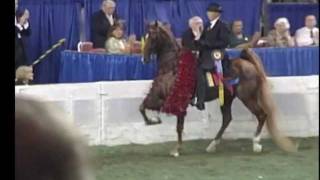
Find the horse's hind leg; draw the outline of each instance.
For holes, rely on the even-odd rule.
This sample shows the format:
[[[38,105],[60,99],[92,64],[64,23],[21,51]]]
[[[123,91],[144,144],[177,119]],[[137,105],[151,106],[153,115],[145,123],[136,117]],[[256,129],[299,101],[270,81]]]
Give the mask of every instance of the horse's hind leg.
[[[180,155],[180,151],[182,144],[182,135],[184,127],[184,116],[177,116],[177,124],[176,128],[178,137],[178,141],[176,146],[174,148],[170,153],[170,155],[175,156],[173,157],[178,157]]]
[[[257,98],[249,98],[251,99],[243,100],[242,101],[245,105],[256,117],[258,121],[258,123],[255,134],[254,133],[253,144],[253,151],[256,152],[261,152],[262,150],[262,145],[260,144],[261,136],[261,132],[267,116],[265,112],[263,110],[259,105],[257,101]]]
[[[226,100],[225,104],[221,107],[222,117],[222,125],[216,136],[212,142],[209,145],[206,149],[207,152],[215,152],[216,148],[216,147],[220,142],[222,136],[225,130],[228,126],[232,119],[231,108],[232,103],[233,99],[233,97],[229,97],[231,98],[226,98]]]

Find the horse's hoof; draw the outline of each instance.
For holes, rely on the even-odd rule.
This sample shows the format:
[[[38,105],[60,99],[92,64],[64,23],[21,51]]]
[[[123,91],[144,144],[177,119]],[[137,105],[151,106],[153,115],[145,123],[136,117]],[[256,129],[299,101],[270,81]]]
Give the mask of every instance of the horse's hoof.
[[[170,152],[170,155],[174,157],[179,157],[179,155],[180,155],[178,151],[174,151]]]
[[[157,122],[155,123],[160,124],[162,123],[162,122],[160,118],[159,118]]]
[[[215,152],[216,151],[216,147],[218,143],[219,145],[219,141],[217,141],[213,140],[206,149],[206,152],[211,153]]]
[[[152,117],[150,120],[151,123],[154,124],[161,124],[162,122],[160,118],[158,117]]]
[[[262,152],[262,145],[260,144],[253,144],[253,152],[258,153]]]
[[[153,120],[149,120],[145,121],[145,124],[148,125],[155,125],[163,123],[162,122],[159,117],[155,122],[153,118]]]
[[[206,152],[211,153],[216,152],[216,147],[214,146],[209,145],[206,149]]]
[[[147,125],[153,125],[153,123],[149,121],[145,121],[145,125],[149,126]]]

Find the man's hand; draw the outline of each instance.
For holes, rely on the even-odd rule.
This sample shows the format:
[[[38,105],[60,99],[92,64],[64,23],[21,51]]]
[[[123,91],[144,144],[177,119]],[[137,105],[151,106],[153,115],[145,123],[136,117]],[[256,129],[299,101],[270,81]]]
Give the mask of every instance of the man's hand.
[[[23,12],[25,13],[20,17],[19,22],[19,24],[23,26],[24,24],[28,22],[30,15],[29,11],[27,9]]]
[[[28,20],[30,16],[30,13],[26,8],[24,14],[27,20]]]
[[[21,66],[17,68],[16,73],[16,79],[19,80],[33,80],[33,68],[30,66]]]
[[[193,32],[194,36],[195,36],[195,40],[199,40],[201,36],[202,32],[202,28],[200,27],[196,28],[195,29]]]
[[[136,40],[136,36],[133,34],[129,36],[128,41],[130,43],[134,43]]]

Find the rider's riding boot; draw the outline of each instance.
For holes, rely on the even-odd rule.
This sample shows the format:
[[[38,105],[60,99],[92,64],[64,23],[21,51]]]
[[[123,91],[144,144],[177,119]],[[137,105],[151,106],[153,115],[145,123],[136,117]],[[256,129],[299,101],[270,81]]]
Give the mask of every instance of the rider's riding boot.
[[[205,108],[205,103],[204,105],[205,99],[205,91],[206,81],[205,77],[203,73],[199,73],[198,75],[196,97],[197,95],[197,99],[196,106],[199,110],[204,110]]]
[[[231,62],[228,57],[225,57],[222,61],[223,74],[224,78],[229,77],[231,77]]]
[[[201,111],[205,109],[205,106],[204,102],[197,102],[196,106],[198,110],[202,110]]]

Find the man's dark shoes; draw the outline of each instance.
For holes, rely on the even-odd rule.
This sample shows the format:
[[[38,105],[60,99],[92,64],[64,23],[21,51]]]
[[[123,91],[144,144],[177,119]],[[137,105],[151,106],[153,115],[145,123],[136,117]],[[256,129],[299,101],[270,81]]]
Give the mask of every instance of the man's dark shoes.
[[[203,103],[199,103],[199,101],[196,105],[197,109],[201,111],[205,109],[205,104]]]

